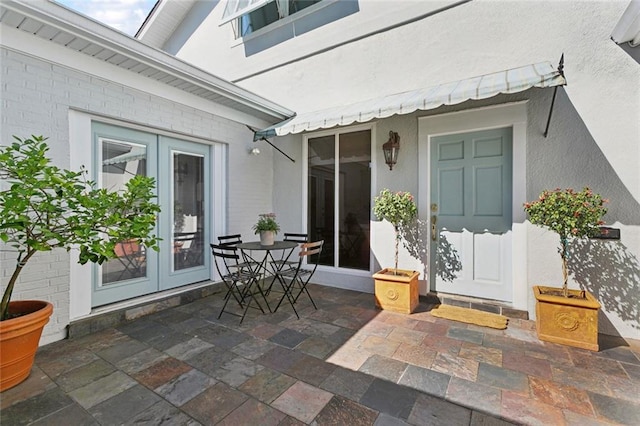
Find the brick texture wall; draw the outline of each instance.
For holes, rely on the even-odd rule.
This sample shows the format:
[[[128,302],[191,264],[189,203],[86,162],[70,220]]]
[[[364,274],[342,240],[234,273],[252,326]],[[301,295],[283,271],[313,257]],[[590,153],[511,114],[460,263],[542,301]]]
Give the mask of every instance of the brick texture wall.
[[[155,129],[193,136],[215,142],[225,143],[228,147],[227,205],[228,229],[234,232],[248,233],[257,213],[271,210],[272,165],[270,152],[266,150],[258,157],[248,156],[252,136],[243,124],[196,109],[189,106],[189,95],[185,95],[185,102],[179,103],[162,97],[162,93],[149,93],[118,83],[118,77],[128,73],[113,66],[113,80],[108,80],[81,72],[68,66],[52,63],[2,47],[0,51],[1,117],[0,144],[5,145],[12,142],[12,136],[44,135],[49,137],[50,157],[59,167],[68,168],[70,163],[69,126],[69,110],[73,109],[122,121],[123,125],[133,123]],[[37,298],[51,301],[54,305],[54,313],[43,334],[44,343],[64,338],[69,321],[69,256],[64,250],[57,250],[50,253],[38,253],[29,263],[21,275],[13,299]],[[15,264],[15,253],[5,246],[0,246],[0,272],[2,290],[6,284]],[[87,134],[86,149],[91,149],[91,137]],[[92,60],[78,53],[78,60]]]

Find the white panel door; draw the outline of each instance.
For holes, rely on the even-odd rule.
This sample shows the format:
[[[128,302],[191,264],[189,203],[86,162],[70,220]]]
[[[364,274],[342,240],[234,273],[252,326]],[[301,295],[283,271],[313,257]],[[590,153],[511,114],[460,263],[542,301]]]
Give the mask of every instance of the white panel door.
[[[431,138],[431,218],[430,277],[436,291],[511,302],[512,296],[511,270],[512,144],[511,128],[498,129],[435,137]]]

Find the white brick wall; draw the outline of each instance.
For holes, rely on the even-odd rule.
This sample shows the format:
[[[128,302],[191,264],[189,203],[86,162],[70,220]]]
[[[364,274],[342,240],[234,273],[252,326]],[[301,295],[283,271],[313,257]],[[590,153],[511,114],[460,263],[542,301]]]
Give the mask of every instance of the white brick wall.
[[[181,104],[162,97],[162,93],[147,93],[119,83],[119,77],[126,81],[132,77],[124,71],[113,66],[113,81],[83,73],[66,66],[49,62],[2,47],[0,51],[1,75],[1,144],[11,143],[13,134],[18,136],[43,135],[49,137],[50,156],[57,165],[68,168],[70,163],[69,130],[69,110],[73,109],[120,120],[154,129],[173,132],[228,144],[228,232],[249,233],[255,217],[260,212],[271,211],[272,157],[270,149],[263,149],[260,156],[249,156],[248,151],[251,146],[251,134],[244,125],[188,106],[189,97],[185,95],[185,103]],[[63,249],[48,253],[38,253],[28,264],[22,273],[14,294],[14,300],[29,298],[45,299],[54,303],[53,317],[43,332],[42,344],[66,337],[66,327],[69,323],[69,255]],[[7,247],[0,247],[0,271],[2,290],[6,285],[15,261],[11,253],[4,251]],[[84,55],[78,54],[78,61],[91,61]],[[91,137],[87,135],[87,150],[91,145]]]

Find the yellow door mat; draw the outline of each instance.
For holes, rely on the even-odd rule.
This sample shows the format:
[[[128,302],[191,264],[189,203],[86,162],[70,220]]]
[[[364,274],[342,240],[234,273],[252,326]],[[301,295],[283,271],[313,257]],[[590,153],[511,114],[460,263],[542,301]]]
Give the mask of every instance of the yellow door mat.
[[[431,310],[430,312],[433,316],[467,323],[499,329],[507,329],[508,318],[502,315],[490,313],[473,309],[441,304]]]

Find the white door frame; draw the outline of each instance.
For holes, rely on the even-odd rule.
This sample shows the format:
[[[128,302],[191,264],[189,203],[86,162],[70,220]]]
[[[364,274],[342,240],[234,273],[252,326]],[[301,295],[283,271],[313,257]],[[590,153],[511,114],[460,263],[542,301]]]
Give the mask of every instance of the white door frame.
[[[526,200],[526,142],[527,120],[527,101],[523,101],[463,111],[418,118],[418,204],[420,219],[429,222],[431,213],[429,207],[431,203],[430,196],[430,152],[431,138],[435,136],[476,131],[504,127],[513,127],[513,155],[512,218],[513,222],[512,253],[512,280],[513,308],[527,310],[527,253],[525,215],[522,205]],[[430,289],[432,283],[428,283]]]
[[[227,191],[227,166],[228,148],[227,144],[214,140],[208,140],[187,135],[177,134],[164,130],[142,125],[134,124],[86,112],[70,109],[69,114],[69,138],[70,152],[69,169],[76,170],[84,165],[89,174],[93,174],[93,160],[94,151],[86,142],[91,141],[92,127],[92,121],[98,121],[107,124],[139,130],[176,138],[187,141],[210,145],[211,153],[211,165],[209,178],[212,182],[209,226],[211,230],[211,235],[218,235],[226,229]],[[93,264],[89,263],[82,265],[78,263],[77,250],[72,250],[69,260],[69,320],[71,321],[91,315],[93,310],[91,306],[91,284]],[[148,295],[117,303],[101,308],[97,308],[94,312],[106,312],[126,306],[132,306],[143,301],[154,300],[172,294],[180,293],[184,289],[178,288]],[[210,264],[210,280],[217,280],[214,269]],[[202,287],[210,284],[210,282],[195,283],[192,288]],[[61,338],[67,337],[65,331]]]

